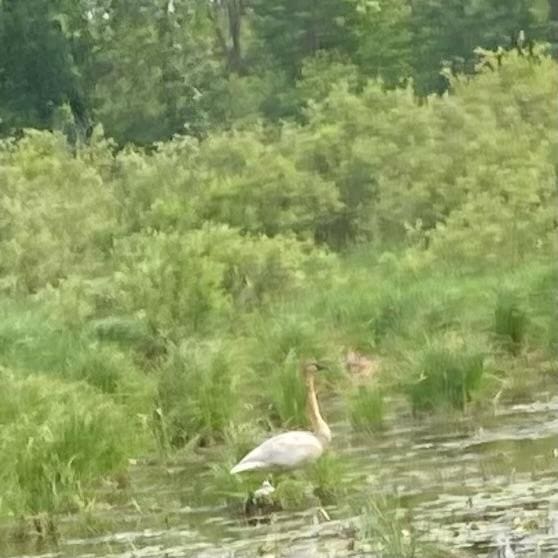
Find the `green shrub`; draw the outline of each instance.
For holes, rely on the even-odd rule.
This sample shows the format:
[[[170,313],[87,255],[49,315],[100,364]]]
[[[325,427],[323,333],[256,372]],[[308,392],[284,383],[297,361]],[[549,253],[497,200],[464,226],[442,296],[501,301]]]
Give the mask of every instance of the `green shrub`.
[[[269,370],[265,371],[262,377],[262,383],[265,387],[264,397],[270,401],[269,415],[283,428],[308,427],[306,415],[306,390],[300,369],[300,363],[296,353],[291,353],[283,363],[271,365]]]
[[[43,304],[50,318],[70,329],[79,329],[85,321],[92,320],[97,318],[110,316],[117,307],[117,293],[111,275],[91,278],[86,278],[80,275],[73,274],[59,281],[55,288],[50,285],[38,292],[34,299]]]
[[[485,67],[474,80],[456,77],[452,84],[453,94],[438,98],[434,96],[422,105],[417,104],[412,87],[387,92],[381,83],[371,81],[359,93],[338,82],[328,96],[308,111],[308,125],[289,134],[292,156],[299,161],[299,167],[312,170],[336,185],[343,206],[322,228],[323,238],[338,247],[354,240],[370,239],[378,243],[401,243],[410,235],[423,249],[411,259],[416,266],[425,265],[430,257],[435,260],[468,263],[497,261],[502,257],[515,264],[533,251],[549,248],[553,226],[556,133],[549,116],[556,110],[554,92],[557,87],[555,64],[550,57],[541,54],[539,64],[510,52],[504,66],[495,72]]]
[[[319,505],[319,498],[314,494],[312,484],[307,481],[299,479],[292,479],[288,478],[283,480],[279,483],[273,496],[274,500],[278,502],[282,510],[294,510],[307,508],[311,506]]]
[[[415,411],[430,411],[449,406],[462,410],[471,397],[480,384],[484,369],[484,356],[482,351],[473,346],[467,346],[467,341],[458,344],[443,340],[437,340],[420,350],[414,359],[410,375],[404,382],[404,388]]]
[[[198,435],[204,444],[223,438],[224,433],[234,419],[238,419],[243,410],[243,400],[241,388],[250,378],[249,369],[240,346],[218,341],[198,343],[191,340],[171,349],[168,357],[161,370],[158,391],[160,407],[159,415],[168,437],[168,441],[172,446],[179,447]]]
[[[231,317],[234,309],[245,310],[266,302],[287,292],[292,293],[302,287],[307,274],[313,270],[328,269],[335,259],[307,244],[289,238],[245,237],[224,225],[209,225],[186,234],[155,232],[133,236],[117,243],[115,253],[119,266],[115,276],[117,299],[122,311],[129,315],[144,315],[152,330],[176,338],[181,334],[201,333]]]
[[[21,379],[14,373],[2,369],[0,376],[2,387],[0,394],[0,479],[3,489],[0,504],[0,514],[52,511],[71,508],[83,502],[88,485],[100,477],[123,469],[136,450],[143,449],[145,441],[122,407],[100,395],[83,383],[67,383],[49,376],[37,375]]]
[[[309,470],[308,475],[314,487],[314,494],[319,498],[321,503],[325,505],[338,502],[339,500],[346,492],[347,487],[342,484],[345,477],[346,471],[343,460],[338,456],[331,452],[327,452],[318,460],[313,464]]]
[[[257,375],[259,399],[263,404],[265,413],[277,424],[283,427],[308,427],[305,410],[306,390],[301,371],[301,364],[304,359],[311,358],[326,359],[337,348],[330,346],[328,332],[323,323],[315,319],[307,312],[298,312],[296,302],[292,305],[278,305],[271,308],[271,314],[264,313],[250,323],[255,345],[253,361]]]
[[[283,154],[274,144],[268,145],[256,128],[254,131],[215,135],[202,145],[201,160],[207,170],[201,179],[199,193],[193,200],[197,215],[202,219],[227,224],[244,232],[273,236],[279,234],[295,234],[300,237],[313,239],[321,226],[332,218],[341,207],[335,185],[314,173],[297,167],[296,162],[289,154]]]
[[[375,431],[382,428],[385,414],[383,393],[381,389],[376,386],[360,386],[349,393],[347,402],[349,413],[350,422],[355,430],[368,432]]]
[[[97,170],[84,159],[73,156],[61,135],[29,130],[19,143],[5,141],[0,144],[0,180],[3,186],[0,208],[0,291],[24,293],[33,292],[49,284],[55,284],[68,275],[78,271],[85,274],[93,273],[107,258],[113,235],[117,232],[116,205],[110,189],[106,188]]]
[[[237,309],[242,310],[250,310],[260,307],[268,302],[286,297],[290,298],[303,291],[309,280],[336,272],[338,262],[335,256],[317,247],[313,243],[297,241],[291,236],[278,236],[271,238],[262,235],[255,237],[248,237],[229,232],[228,236],[216,240],[212,249],[212,257],[225,265],[222,287],[232,298]]]
[[[147,230],[170,232],[176,230],[188,230],[200,224],[193,209],[192,199],[199,179],[197,175],[199,144],[197,139],[187,136],[179,136],[168,142],[159,144],[149,154],[144,150],[139,148],[135,149],[129,146],[113,158],[112,165],[115,171],[111,175],[112,182],[111,186],[115,197],[118,201],[119,217],[126,235],[132,234]]]
[[[401,512],[386,498],[375,501],[369,500],[361,512],[360,520],[357,527],[357,539],[360,549],[366,552],[373,550],[386,555],[401,558],[415,558],[417,550],[417,541],[408,517],[402,516]]]
[[[128,314],[144,315],[151,329],[163,335],[173,331],[194,332],[208,328],[212,321],[228,311],[231,303],[221,285],[225,269],[223,264],[206,256],[212,239],[217,240],[214,236],[208,237],[201,233],[185,238],[177,234],[153,233],[139,234],[118,242],[115,248],[115,253],[119,266],[114,278],[118,302],[122,311]]]

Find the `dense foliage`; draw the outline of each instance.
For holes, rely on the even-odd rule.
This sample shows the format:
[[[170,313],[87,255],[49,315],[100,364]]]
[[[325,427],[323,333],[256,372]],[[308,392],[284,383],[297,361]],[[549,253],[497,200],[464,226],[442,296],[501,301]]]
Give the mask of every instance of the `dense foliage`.
[[[301,81],[316,64],[320,67],[322,90],[332,76],[351,74],[359,82],[379,76],[389,88],[412,79],[419,95],[447,90],[448,80],[439,70],[473,73],[476,60],[475,47],[508,49],[514,46],[527,54],[536,40],[557,43],[558,11],[555,0],[382,0],[251,0],[139,0],[132,2],[124,0],[6,0],[0,3],[0,133],[7,134],[25,127],[61,129],[74,141],[85,141],[94,123],[101,123],[109,135],[121,143],[132,142],[147,144],[185,131],[201,138],[213,130],[236,126],[254,119],[301,118],[309,90]]]
[[[317,13],[312,2],[158,2],[36,1],[0,3],[0,124],[6,136],[0,145],[0,465],[0,515],[79,508],[89,499],[88,488],[100,477],[124,470],[127,458],[158,450],[166,455],[177,448],[226,443],[226,465],[271,427],[304,425],[304,387],[296,371],[301,357],[313,355],[330,360],[337,372],[328,384],[340,389],[351,425],[370,434],[384,425],[384,393],[401,393],[417,413],[448,407],[465,409],[479,392],[521,394],[532,352],[542,361],[556,357],[554,289],[558,150],[558,67],[545,46],[528,42],[551,31],[545,2],[513,1],[503,10],[495,0],[441,3],[432,1],[324,2]],[[349,348],[373,355],[383,364],[369,385],[357,387],[339,363]],[[515,48],[491,51],[473,47],[510,46],[510,33],[518,43]],[[35,38],[15,50],[16,42],[29,33]],[[323,469],[324,482],[335,484]]]

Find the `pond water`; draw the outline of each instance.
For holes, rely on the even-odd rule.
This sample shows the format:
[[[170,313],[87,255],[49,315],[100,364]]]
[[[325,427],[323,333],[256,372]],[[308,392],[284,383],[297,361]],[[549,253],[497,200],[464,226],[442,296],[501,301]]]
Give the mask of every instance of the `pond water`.
[[[346,463],[343,483],[353,488],[356,499],[376,498],[380,495],[397,495],[399,504],[411,518],[412,526],[420,541],[430,541],[448,548],[452,556],[550,557],[558,555],[558,419],[558,396],[540,392],[534,402],[502,405],[487,415],[449,419],[441,416],[419,421],[401,412],[394,412],[381,435],[355,435],[344,421],[333,422],[334,440],[332,451]],[[5,557],[158,558],[320,557],[379,556],[354,543],[354,526],[359,524],[358,506],[328,506],[329,522],[313,508],[298,512],[273,513],[270,523],[251,526],[232,507],[216,506],[206,462],[172,469],[145,464],[132,467],[131,485],[123,502],[114,501],[105,511],[98,506],[90,514],[85,535],[82,521],[72,532],[72,518],[65,519],[61,528],[63,535],[56,544],[27,538],[24,543],[13,542],[0,548],[0,554]],[[510,549],[498,548],[506,539]]]

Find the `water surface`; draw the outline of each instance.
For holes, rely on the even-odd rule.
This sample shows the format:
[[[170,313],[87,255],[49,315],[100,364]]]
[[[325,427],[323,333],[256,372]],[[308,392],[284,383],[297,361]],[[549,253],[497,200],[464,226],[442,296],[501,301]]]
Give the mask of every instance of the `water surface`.
[[[352,432],[344,421],[333,422],[334,440],[332,451],[345,463],[343,483],[352,490],[351,505],[327,506],[331,521],[325,521],[314,508],[273,514],[270,523],[251,527],[240,515],[237,508],[220,504],[220,497],[212,492],[212,481],[205,459],[172,468],[144,463],[132,467],[131,484],[124,499],[116,490],[109,507],[96,506],[89,515],[85,534],[82,520],[75,518],[64,519],[60,530],[63,535],[57,543],[26,538],[24,543],[12,541],[0,548],[5,557],[156,558],[194,557],[198,558],[291,557],[338,557],[363,556],[367,547],[355,542],[355,528],[362,522],[358,515],[359,503],[385,495],[396,498],[420,540],[446,546],[457,556],[490,556],[506,538],[517,556],[542,557],[558,556],[558,463],[554,450],[558,447],[558,396],[541,392],[534,402],[504,405],[483,416],[452,418],[440,416],[419,420],[395,410],[388,419],[385,431],[375,435],[360,435]]]

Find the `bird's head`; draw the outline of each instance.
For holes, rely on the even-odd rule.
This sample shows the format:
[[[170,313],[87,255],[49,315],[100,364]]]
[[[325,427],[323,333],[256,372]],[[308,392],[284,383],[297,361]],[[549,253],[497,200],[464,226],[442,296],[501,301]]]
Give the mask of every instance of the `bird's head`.
[[[323,370],[327,370],[327,366],[319,362],[315,359],[308,359],[303,362],[302,367],[302,371],[305,376],[313,375],[318,372]]]

